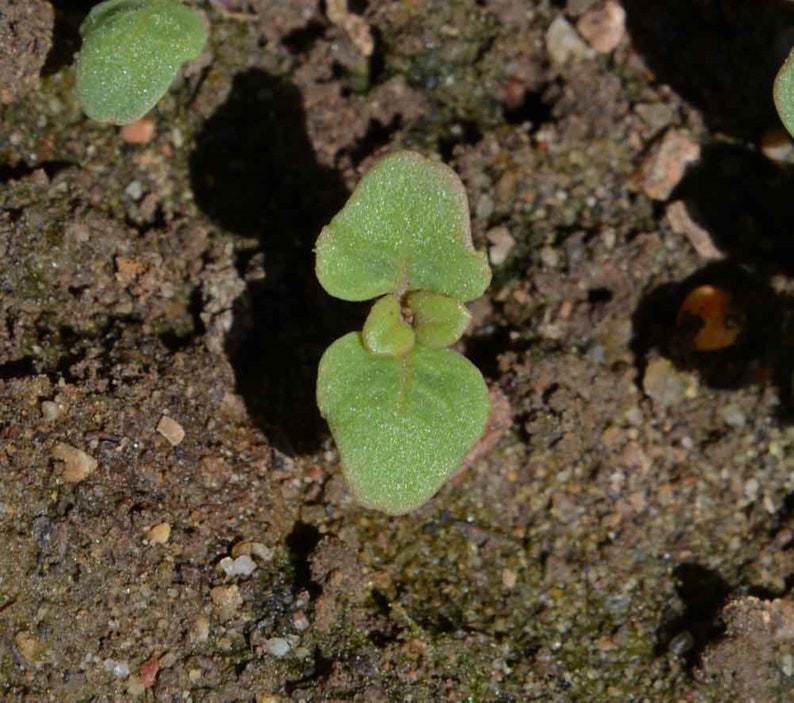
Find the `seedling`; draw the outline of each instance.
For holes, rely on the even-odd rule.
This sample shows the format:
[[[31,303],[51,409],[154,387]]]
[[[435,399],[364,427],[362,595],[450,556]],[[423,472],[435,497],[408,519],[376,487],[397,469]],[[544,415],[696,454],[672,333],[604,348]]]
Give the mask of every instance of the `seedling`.
[[[481,296],[492,278],[485,255],[472,247],[467,197],[461,181],[451,169],[407,150],[384,158],[365,175],[342,210],[321,233],[316,245],[316,272],[325,291],[346,301],[377,299],[361,331],[341,337],[328,348],[320,361],[316,399],[338,446],[344,473],[351,490],[362,505],[396,515],[414,510],[431,498],[455,470],[483,433],[491,409],[487,387],[478,369],[456,351],[447,348],[461,337],[471,316],[463,303]]]
[[[166,92],[183,62],[199,56],[207,39],[207,31],[202,18],[197,12],[184,6],[179,0],[107,0],[93,8],[81,26],[82,46],[76,62],[76,85],[77,95],[84,112],[94,120],[122,125],[135,121],[148,112]]]
[[[792,51],[780,69],[775,80],[773,90],[773,95],[776,108],[782,122],[790,134],[794,137],[794,51]]]

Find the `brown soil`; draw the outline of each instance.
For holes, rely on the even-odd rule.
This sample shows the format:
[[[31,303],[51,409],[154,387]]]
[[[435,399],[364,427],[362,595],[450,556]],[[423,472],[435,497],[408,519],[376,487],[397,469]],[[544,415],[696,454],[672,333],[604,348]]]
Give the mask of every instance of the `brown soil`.
[[[14,36],[14,50],[0,46],[0,229],[0,695],[10,700],[382,701],[787,700],[794,694],[794,642],[790,597],[794,576],[794,432],[792,417],[794,224],[792,168],[760,150],[777,124],[768,87],[790,41],[794,7],[784,0],[533,0],[372,0],[365,2],[230,0],[200,3],[212,26],[211,42],[152,113],[154,137],[143,145],[125,142],[116,128],[89,122],[75,103],[71,62],[88,2],[57,3],[52,38],[43,13],[19,12],[26,3],[0,0],[0,37]],[[377,156],[401,147],[439,156],[459,172],[469,192],[475,243],[490,250],[495,276],[487,296],[473,305],[475,323],[461,346],[502,396],[501,439],[417,513],[395,519],[358,508],[345,490],[335,450],[313,400],[317,360],[331,340],[361,325],[364,308],[329,299],[314,280],[311,249],[316,236]],[[690,291],[705,283],[729,292],[738,341],[724,350],[705,352],[692,348],[697,325],[679,324],[678,307]]]

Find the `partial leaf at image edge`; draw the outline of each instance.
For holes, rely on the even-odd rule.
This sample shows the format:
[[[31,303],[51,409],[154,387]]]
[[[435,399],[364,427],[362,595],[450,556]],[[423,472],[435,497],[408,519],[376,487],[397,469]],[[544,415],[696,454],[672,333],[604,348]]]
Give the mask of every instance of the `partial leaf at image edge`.
[[[789,133],[794,137],[794,51],[792,51],[780,69],[777,75],[774,83],[773,94],[775,105],[779,116],[783,124]]]
[[[484,432],[490,410],[488,390],[479,370],[460,354],[448,349],[429,349],[419,346],[403,357],[373,355],[367,350],[358,333],[351,333],[335,341],[326,351],[320,363],[317,387],[318,407],[328,422],[339,450],[344,472],[352,493],[364,506],[395,515],[407,513],[419,507],[432,497],[460,465],[463,459]]]
[[[76,62],[76,89],[79,101],[86,114],[97,121],[124,124],[137,120],[152,108],[168,89],[183,62],[195,58],[200,54],[207,39],[207,32],[201,15],[177,0],[107,0],[92,9],[80,29],[83,43]]]

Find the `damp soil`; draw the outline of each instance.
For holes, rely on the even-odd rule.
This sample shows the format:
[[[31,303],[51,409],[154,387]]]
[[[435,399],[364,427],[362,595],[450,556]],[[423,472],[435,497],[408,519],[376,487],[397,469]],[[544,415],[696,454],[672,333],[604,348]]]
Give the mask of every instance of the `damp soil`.
[[[793,34],[792,6],[783,0],[534,0],[424,0],[349,2],[226,0],[198,3],[211,24],[211,40],[200,60],[188,65],[152,114],[153,137],[142,145],[82,116],[73,94],[77,29],[92,2],[26,4],[0,0],[0,508],[0,695],[7,700],[377,701],[790,700],[794,686],[794,436],[791,383],[794,366],[794,171],[765,146],[777,127],[768,88]],[[461,174],[469,196],[475,245],[490,252],[495,277],[460,347],[488,377],[503,416],[489,449],[416,514],[395,518],[364,510],[347,493],[333,443],[313,401],[317,360],[330,341],[360,326],[365,309],[328,298],[312,275],[312,242],[378,156],[404,147],[440,158]],[[731,297],[735,342],[723,350],[701,351],[679,311],[689,292],[708,284]]]

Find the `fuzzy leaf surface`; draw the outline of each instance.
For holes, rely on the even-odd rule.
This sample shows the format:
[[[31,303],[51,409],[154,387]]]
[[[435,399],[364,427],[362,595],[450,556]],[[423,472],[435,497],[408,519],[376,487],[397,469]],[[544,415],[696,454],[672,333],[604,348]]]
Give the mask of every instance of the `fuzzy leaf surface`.
[[[794,51],[792,51],[777,74],[774,84],[773,91],[774,102],[781,121],[791,135],[794,136]]]
[[[414,314],[414,323],[416,339],[419,343],[429,347],[438,349],[447,347],[458,341],[465,331],[471,319],[471,314],[464,304],[457,300],[448,296],[422,291],[415,291],[406,295],[406,303]]]
[[[123,125],[137,120],[149,111],[166,92],[183,62],[198,57],[207,39],[207,32],[201,15],[176,0],[107,0],[92,9],[80,29],[83,42],[76,63],[76,88],[78,98],[85,113],[97,121]]]
[[[402,319],[399,301],[393,296],[387,295],[375,303],[365,323],[362,334],[365,346],[373,353],[378,354],[401,355],[408,353],[415,345],[415,334],[410,325]]]
[[[370,354],[358,333],[351,333],[335,341],[326,351],[320,363],[317,387],[318,407],[328,422],[339,450],[345,476],[352,493],[365,506],[396,515],[414,510],[431,498],[455,470],[484,431],[490,410],[488,391],[480,372],[465,358],[452,350],[430,349],[418,345],[403,357]]]
[[[452,169],[413,152],[403,151],[384,158],[367,172],[344,207],[322,231],[316,245],[316,267],[318,279],[328,293],[344,300],[361,301],[392,293],[400,295],[409,290],[424,290],[445,295],[465,301],[479,297],[489,285],[491,274],[485,254],[474,250],[472,246],[467,196],[461,181]]]

